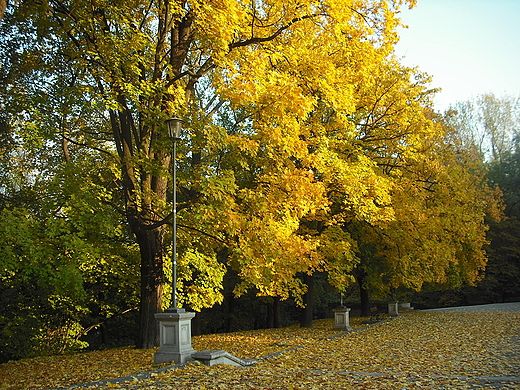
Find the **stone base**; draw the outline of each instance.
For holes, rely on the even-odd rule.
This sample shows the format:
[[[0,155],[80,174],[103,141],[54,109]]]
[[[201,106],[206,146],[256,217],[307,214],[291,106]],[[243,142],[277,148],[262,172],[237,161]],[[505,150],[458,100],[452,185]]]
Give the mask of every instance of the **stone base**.
[[[343,330],[349,331],[353,330],[349,323],[349,313],[351,309],[344,306],[340,306],[334,309],[333,308],[335,322],[335,326],[334,329],[337,330]]]
[[[196,352],[191,345],[191,320],[195,315],[195,313],[189,312],[185,312],[184,309],[169,309],[164,312],[155,314],[156,319],[159,321],[160,339],[160,349],[154,355],[154,363],[159,364],[173,361],[178,364],[184,363],[192,359],[192,354]]]
[[[396,302],[389,302],[388,305],[388,312],[389,316],[396,317],[399,315],[398,310],[398,302],[394,301]]]
[[[183,353],[171,352],[165,352],[157,351],[154,355],[154,364],[158,364],[174,362],[177,364],[182,364],[194,359],[192,357],[196,352],[193,348],[192,351],[193,352],[183,351]]]
[[[246,366],[250,366],[256,363],[258,361],[254,359],[242,359],[235,356],[223,350],[204,350],[192,354],[192,358],[206,365],[211,366],[217,364],[223,364],[242,367]]]

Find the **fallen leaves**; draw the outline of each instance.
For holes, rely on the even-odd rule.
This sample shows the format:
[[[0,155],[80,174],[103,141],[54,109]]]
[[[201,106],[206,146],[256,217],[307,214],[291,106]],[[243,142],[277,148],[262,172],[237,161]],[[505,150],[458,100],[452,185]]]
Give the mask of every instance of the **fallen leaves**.
[[[304,389],[336,389],[340,388],[367,389],[473,388],[478,387],[520,388],[520,313],[489,312],[467,313],[417,312],[340,337],[330,338],[344,332],[333,330],[333,320],[317,320],[313,329],[294,327],[193,337],[194,349],[224,349],[242,358],[258,358],[297,346],[302,347],[258,362],[255,366],[244,368],[219,365],[210,367],[198,364],[191,364],[140,380],[133,379],[123,383],[107,383],[103,388],[134,389],[186,389]],[[59,387],[134,374],[153,369],[153,350],[138,350],[125,348],[66,356],[31,359],[0,365],[0,390]],[[354,328],[361,328],[360,318],[352,321]]]
[[[137,350],[131,347],[88,352],[70,355],[41,357],[10,362],[0,365],[0,389],[40,389],[54,387],[63,387],[79,383],[86,383],[104,379],[120,377],[147,371],[153,369],[153,354],[155,350]]]

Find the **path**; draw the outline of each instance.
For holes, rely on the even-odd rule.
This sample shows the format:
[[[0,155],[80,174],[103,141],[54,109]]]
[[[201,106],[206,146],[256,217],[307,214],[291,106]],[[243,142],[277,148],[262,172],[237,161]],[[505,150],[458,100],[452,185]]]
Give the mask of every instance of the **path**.
[[[354,389],[397,389],[401,390],[422,389],[520,389],[520,303],[441,309],[413,313],[360,331],[330,340],[297,340],[299,347],[246,368],[192,365],[155,375],[146,379],[111,385],[112,388],[132,390],[143,389]]]
[[[520,302],[516,302],[512,303],[489,304],[481,305],[463,306],[444,308],[426,310],[422,310],[425,312],[487,312],[491,311],[514,312],[520,312]]]

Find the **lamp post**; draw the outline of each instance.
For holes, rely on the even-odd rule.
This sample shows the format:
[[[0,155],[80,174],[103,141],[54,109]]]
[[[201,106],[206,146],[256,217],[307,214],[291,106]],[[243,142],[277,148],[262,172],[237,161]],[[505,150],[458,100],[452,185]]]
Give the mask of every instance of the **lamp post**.
[[[181,136],[182,128],[184,121],[181,119],[175,117],[165,120],[168,128],[168,133],[173,142],[173,162],[172,166],[173,188],[173,208],[172,231],[172,265],[173,269],[172,284],[171,308],[167,311],[178,311],[177,302],[177,258],[176,254],[177,250],[177,210],[176,187],[176,145]]]
[[[177,224],[176,173],[176,143],[180,139],[183,121],[177,117],[166,120],[169,136],[173,142],[173,161],[172,165],[173,191],[172,240],[172,266],[173,270],[172,281],[172,298],[171,307],[167,309],[162,313],[156,313],[155,317],[159,322],[160,349],[154,354],[154,363],[159,364],[174,361],[180,364],[192,359],[192,354],[196,352],[191,345],[191,320],[196,314],[192,312],[186,312],[185,309],[177,307],[177,241],[176,242]]]

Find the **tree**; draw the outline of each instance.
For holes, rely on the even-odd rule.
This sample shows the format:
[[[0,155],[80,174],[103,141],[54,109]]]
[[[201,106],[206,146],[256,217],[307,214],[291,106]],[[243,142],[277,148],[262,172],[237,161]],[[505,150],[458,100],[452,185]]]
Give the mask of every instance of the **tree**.
[[[358,261],[354,262],[355,268],[350,270],[360,286],[363,306],[368,312],[368,295],[369,277],[379,274],[377,268],[384,267],[376,250],[370,243],[377,242],[378,238],[373,236],[373,231],[382,231],[396,220],[396,211],[401,205],[401,199],[395,195],[402,184],[402,179],[408,169],[419,161],[425,161],[425,152],[431,143],[442,137],[442,131],[425,115],[433,92],[427,88],[428,77],[412,69],[404,67],[392,60],[385,60],[371,70],[372,76],[358,92],[356,109],[351,115],[352,130],[339,138],[335,132],[331,133],[334,144],[333,149],[344,161],[358,167],[350,170],[353,178],[338,176],[339,180],[330,187],[335,188],[336,206],[332,209],[339,213],[332,218],[341,221],[345,233],[357,244],[353,247]],[[352,199],[358,199],[358,205],[353,207]]]
[[[0,280],[3,303],[0,313],[0,330],[2,337],[0,361],[5,362],[9,360],[47,353],[57,353],[73,349],[79,344],[72,336],[79,326],[79,315],[84,309],[84,293],[81,283],[81,277],[71,258],[65,254],[65,248],[70,246],[70,241],[64,235],[59,239],[53,234],[46,234],[37,221],[31,217],[27,210],[17,208],[13,210],[4,209],[0,211],[1,233],[6,239],[1,242],[0,253],[2,254]],[[41,242],[38,246],[31,245],[34,241]]]
[[[3,241],[0,247],[0,280],[3,305],[0,314],[0,332],[2,336],[2,361],[45,354],[54,354],[84,348],[87,344],[79,339],[86,327],[92,326],[91,318],[98,314],[107,319],[136,305],[136,289],[135,274],[138,270],[134,248],[128,245],[128,232],[122,227],[120,219],[103,201],[96,190],[107,171],[103,161],[73,155],[78,161],[77,165],[57,163],[50,140],[40,143],[36,131],[29,138],[7,126],[3,129],[0,155],[2,160],[0,216]],[[98,284],[103,285],[103,292],[95,291]]]
[[[448,121],[462,136],[467,149],[473,148],[481,154],[474,159],[480,159],[486,173],[487,180],[501,191],[503,195],[504,218],[497,221],[490,221],[490,227],[487,237],[490,242],[486,249],[489,259],[484,278],[475,289],[467,291],[491,302],[504,301],[518,295],[518,288],[515,277],[518,272],[518,260],[515,233],[518,227],[519,180],[518,161],[518,132],[520,121],[518,99],[510,96],[496,97],[488,93],[466,102],[459,102],[444,114]]]
[[[483,296],[493,302],[500,302],[517,301],[520,296],[520,244],[519,240],[520,224],[517,218],[513,217],[490,225],[488,236],[490,243],[487,249],[489,260],[486,269],[485,278],[477,285],[476,292],[479,296]]]
[[[505,215],[508,217],[520,217],[520,211],[519,207],[520,203],[520,154],[518,149],[518,145],[515,145],[515,150],[504,154],[499,161],[495,160],[490,162],[488,165],[488,176],[491,182],[498,186],[502,191],[504,195],[505,211]]]
[[[458,131],[467,147],[475,147],[487,161],[497,160],[499,161],[513,151],[518,135],[518,124],[520,120],[520,108],[518,99],[510,96],[497,97],[493,94],[486,94],[467,101],[458,102],[445,113],[446,119],[450,125]]]
[[[308,254],[316,244],[294,236],[298,214],[309,212],[309,206],[302,203],[288,219],[280,219],[280,209],[268,219],[235,218],[234,204],[259,210],[264,202],[257,193],[269,194],[271,183],[291,178],[319,187],[302,166],[296,173],[291,165],[301,158],[306,145],[300,140],[311,127],[302,125],[318,100],[322,99],[337,112],[337,123],[347,123],[351,98],[359,77],[367,79],[370,75],[364,64],[375,64],[388,52],[395,41],[396,14],[403,1],[354,1],[300,3],[275,1],[251,3],[228,2],[114,1],[95,0],[90,2],[49,0],[38,2],[18,2],[12,5],[11,31],[4,36],[10,40],[24,39],[24,44],[11,53],[7,82],[12,91],[14,83],[26,88],[31,80],[32,93],[20,101],[28,103],[20,126],[42,127],[37,111],[29,110],[34,98],[51,96],[70,108],[60,122],[64,127],[47,126],[61,142],[64,160],[83,149],[108,156],[115,169],[105,199],[122,212],[139,245],[141,257],[140,339],[137,347],[147,348],[157,344],[158,336],[154,313],[162,310],[165,281],[165,238],[171,214],[167,205],[171,159],[171,144],[163,124],[164,119],[172,115],[185,117],[190,125],[183,142],[181,163],[191,162],[180,181],[185,188],[182,210],[195,210],[184,222],[201,223],[203,216],[216,223],[215,235],[233,236],[241,229],[239,237],[279,237],[278,243],[291,243],[290,255],[281,262],[285,270],[278,281],[268,272],[270,281],[261,276],[262,271],[271,269],[266,264],[281,252],[272,245],[259,275],[251,262],[241,263],[241,257],[256,239],[246,238],[231,261],[237,265],[246,284],[256,284],[266,294],[275,294],[281,288],[300,289],[290,276],[296,271],[310,271],[317,262],[312,256],[304,256],[311,261],[301,266],[295,261],[299,242]],[[236,184],[234,175],[220,169],[217,140],[228,137],[211,118],[223,104],[231,108],[251,106],[248,115],[253,124],[251,134],[230,139],[246,155],[255,155],[255,165],[261,169],[253,188],[242,188],[232,206],[220,208]],[[213,254],[215,248],[199,238],[208,235],[199,226],[185,224],[185,233],[196,248],[191,252],[215,264]],[[344,66],[338,66],[339,60],[330,65],[330,55],[344,59]],[[210,100],[203,90],[216,93],[216,100]],[[85,118],[80,115],[86,106],[92,109]],[[265,171],[262,160],[269,162]],[[246,216],[254,214],[248,208]]]
[[[430,92],[426,87],[427,78],[419,73],[412,79],[417,81],[408,88],[406,83],[407,77],[396,77],[395,73],[385,71],[389,81],[377,83],[380,93],[375,95],[373,110],[364,122],[367,131],[363,135],[365,152],[377,165],[388,183],[388,205],[392,213],[390,218],[377,224],[359,220],[345,226],[358,244],[360,261],[353,273],[361,287],[362,309],[368,315],[368,290],[385,296],[392,295],[401,287],[420,291],[424,283],[436,283],[445,287],[476,282],[484,268],[487,260],[483,250],[485,244],[486,216],[499,217],[500,195],[489,186],[479,163],[471,152],[462,147],[451,129],[445,125],[439,116],[433,115],[428,106]]]

